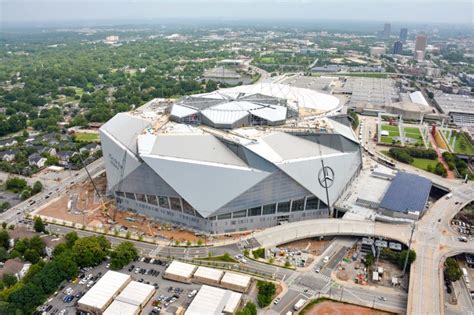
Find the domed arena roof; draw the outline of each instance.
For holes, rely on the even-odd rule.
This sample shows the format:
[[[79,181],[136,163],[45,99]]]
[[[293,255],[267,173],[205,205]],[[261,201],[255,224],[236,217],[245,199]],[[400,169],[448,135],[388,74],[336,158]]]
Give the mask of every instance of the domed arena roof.
[[[303,88],[292,87],[284,84],[261,83],[259,84],[239,86],[231,88],[222,89],[209,93],[195,95],[183,98],[172,106],[170,118],[175,121],[185,123],[203,123],[213,127],[230,129],[248,125],[275,125],[284,124],[287,118],[297,116],[302,109],[308,110],[318,115],[330,113],[340,109],[340,102],[336,97]]]

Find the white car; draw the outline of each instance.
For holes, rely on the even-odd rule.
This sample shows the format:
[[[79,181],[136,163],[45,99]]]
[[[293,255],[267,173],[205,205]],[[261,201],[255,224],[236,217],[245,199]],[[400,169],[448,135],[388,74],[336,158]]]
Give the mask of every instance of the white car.
[[[139,267],[137,267],[134,272],[137,274],[140,272],[141,268]]]
[[[94,283],[94,281],[89,281],[87,285],[87,288],[90,288]]]
[[[197,290],[194,290],[188,294],[188,298],[190,298],[194,297],[197,292]]]
[[[274,304],[277,305],[280,301],[281,300],[280,297],[278,297],[274,300]]]

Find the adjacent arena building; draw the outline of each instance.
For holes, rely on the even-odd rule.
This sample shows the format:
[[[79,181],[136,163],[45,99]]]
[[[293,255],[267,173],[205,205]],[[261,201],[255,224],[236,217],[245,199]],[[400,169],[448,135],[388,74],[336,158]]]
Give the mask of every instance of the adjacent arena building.
[[[336,97],[311,90],[280,84],[265,83],[219,90],[214,92],[184,97],[171,104],[156,99],[131,112],[118,114],[100,128],[109,192],[115,196],[119,208],[140,213],[160,220],[210,233],[225,233],[269,227],[281,223],[329,216],[326,190],[320,183],[322,162],[334,172],[325,172],[329,177],[329,202],[332,206],[361,169],[361,153],[359,144],[346,117],[332,116],[342,107]]]

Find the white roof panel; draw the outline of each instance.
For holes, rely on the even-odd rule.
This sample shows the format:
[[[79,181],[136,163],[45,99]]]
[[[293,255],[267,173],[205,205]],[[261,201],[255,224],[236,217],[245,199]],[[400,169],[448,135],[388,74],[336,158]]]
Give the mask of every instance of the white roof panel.
[[[246,275],[234,273],[232,272],[226,272],[222,279],[221,278],[221,283],[226,283],[243,287],[247,287],[250,283],[251,281],[251,277]]]
[[[184,106],[177,104],[173,105],[171,111],[171,116],[179,117],[181,118],[186,117],[190,115],[198,113],[198,110],[190,108],[191,107]]]
[[[141,305],[147,302],[147,298],[155,291],[155,286],[135,281],[131,281],[123,290],[120,294],[116,299],[117,300],[131,304],[136,305]]]
[[[193,277],[192,276],[196,268],[196,266],[191,264],[184,263],[176,260],[174,260],[168,267],[164,273],[171,274],[187,278]]]
[[[78,303],[102,310],[109,301],[117,292],[121,287],[131,279],[130,275],[125,274],[113,271],[107,271],[101,279],[79,300]]]
[[[116,300],[115,301],[111,303],[109,307],[103,312],[103,315],[125,315],[138,314],[140,309],[139,306]]]
[[[218,281],[220,280],[224,272],[221,270],[200,266],[196,271],[194,274],[194,277],[197,277]]]
[[[428,102],[426,100],[423,95],[420,91],[417,91],[409,94],[410,100],[414,103],[420,104],[425,106],[429,106]]]
[[[221,315],[224,311],[233,310],[235,311],[236,306],[238,305],[241,299],[242,295],[231,291],[210,286],[203,285],[187,309],[184,315]]]

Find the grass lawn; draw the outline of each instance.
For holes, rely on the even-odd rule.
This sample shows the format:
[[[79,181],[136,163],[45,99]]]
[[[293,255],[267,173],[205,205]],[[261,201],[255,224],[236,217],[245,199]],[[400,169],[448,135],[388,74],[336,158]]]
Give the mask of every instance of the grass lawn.
[[[406,127],[405,129],[404,127],[405,135],[406,137],[415,140],[419,144],[424,145],[420,130],[416,127]]]
[[[456,141],[455,145],[454,150],[457,153],[472,155],[474,155],[474,148],[464,133],[458,133],[456,136]]]
[[[393,137],[389,136],[381,136],[381,141],[379,142],[383,143],[388,144],[393,144]]]
[[[98,142],[99,140],[99,134],[93,133],[75,133],[75,139],[80,142]]]
[[[427,170],[427,167],[430,165],[434,168],[438,162],[437,160],[424,159],[418,158],[414,158],[414,162],[410,164],[415,167],[423,170]]]
[[[227,257],[224,255],[220,255],[222,256],[212,256],[204,258],[197,258],[200,260],[213,261],[228,262],[237,263],[237,261],[233,258],[231,256]]]
[[[263,58],[259,58],[258,61],[258,62],[265,63],[275,63],[275,58],[273,57],[261,57]]]
[[[75,90],[76,95],[81,96],[82,96],[84,92],[85,91],[81,88],[76,87]]]
[[[438,160],[434,160],[417,158],[412,158],[414,159],[413,163],[409,164],[412,166],[426,171],[428,166],[429,165],[430,165],[434,168],[438,162]],[[393,159],[387,150],[379,151],[391,159]]]
[[[399,127],[397,126],[395,126],[384,124],[381,127],[382,131],[383,130],[389,131],[389,135],[392,136],[398,136],[400,135],[399,131]]]

